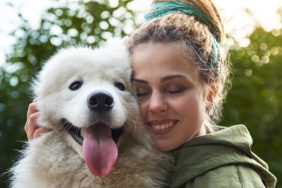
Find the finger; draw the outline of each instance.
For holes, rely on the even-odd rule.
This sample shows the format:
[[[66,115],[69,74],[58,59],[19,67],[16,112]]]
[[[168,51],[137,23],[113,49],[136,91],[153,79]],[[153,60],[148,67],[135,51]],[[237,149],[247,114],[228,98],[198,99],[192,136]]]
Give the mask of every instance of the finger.
[[[51,131],[52,130],[47,128],[41,127],[39,128],[37,128],[34,133],[33,135],[33,139],[36,138],[40,137],[42,134],[46,133]]]
[[[32,103],[30,103],[28,108],[27,115],[27,120],[24,127],[25,132],[28,133],[29,124],[30,118],[31,115],[38,112],[37,108],[36,107],[36,103],[34,102]]]
[[[24,130],[27,135],[28,129],[28,120],[27,120],[24,126]]]
[[[24,126],[27,128],[25,128],[28,140],[34,139],[33,138],[33,136],[35,131],[39,126],[37,124],[37,120],[39,116],[39,112],[37,112],[32,114],[31,114],[28,119],[27,124]]]
[[[39,98],[40,97],[35,97],[37,98],[34,98],[32,102],[37,102]]]
[[[27,120],[29,116],[34,113],[38,111],[36,105],[38,104],[35,102],[33,102],[29,104],[27,114]]]

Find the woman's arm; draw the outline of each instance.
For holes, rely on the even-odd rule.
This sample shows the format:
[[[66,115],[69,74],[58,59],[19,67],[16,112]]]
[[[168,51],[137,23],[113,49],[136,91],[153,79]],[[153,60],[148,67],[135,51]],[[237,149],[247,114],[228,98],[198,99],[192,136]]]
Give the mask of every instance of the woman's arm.
[[[27,113],[27,119],[25,124],[24,129],[27,135],[28,140],[31,140],[40,136],[42,134],[51,131],[51,130],[40,126],[40,125],[37,124],[37,120],[40,114],[40,112],[36,109],[36,105],[37,99],[34,99],[29,105]]]

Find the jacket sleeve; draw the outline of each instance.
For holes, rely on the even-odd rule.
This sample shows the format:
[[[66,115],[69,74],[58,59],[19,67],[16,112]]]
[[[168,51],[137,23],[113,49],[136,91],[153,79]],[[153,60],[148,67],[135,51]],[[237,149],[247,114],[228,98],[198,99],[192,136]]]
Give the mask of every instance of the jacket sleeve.
[[[262,188],[266,187],[263,182],[259,174],[253,169],[247,166],[237,165],[229,165],[227,166],[223,166],[209,171],[202,175],[195,178],[191,181],[186,184],[185,188],[199,188],[203,187],[208,188],[231,188],[229,187],[236,188]]]

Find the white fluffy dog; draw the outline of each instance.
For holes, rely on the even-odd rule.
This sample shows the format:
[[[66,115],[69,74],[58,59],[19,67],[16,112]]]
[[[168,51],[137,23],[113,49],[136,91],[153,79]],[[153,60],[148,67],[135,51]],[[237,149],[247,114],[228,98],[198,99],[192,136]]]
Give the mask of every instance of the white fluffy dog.
[[[168,186],[168,177],[172,162],[170,157],[154,149],[149,134],[139,118],[137,102],[134,93],[134,88],[130,85],[131,69],[127,49],[123,42],[117,40],[99,49],[81,48],[69,48],[61,50],[47,61],[34,84],[34,94],[39,97],[38,106],[40,113],[38,123],[53,130],[29,142],[24,150],[21,158],[11,170],[13,174],[11,187],[16,188],[95,188],[151,188]]]

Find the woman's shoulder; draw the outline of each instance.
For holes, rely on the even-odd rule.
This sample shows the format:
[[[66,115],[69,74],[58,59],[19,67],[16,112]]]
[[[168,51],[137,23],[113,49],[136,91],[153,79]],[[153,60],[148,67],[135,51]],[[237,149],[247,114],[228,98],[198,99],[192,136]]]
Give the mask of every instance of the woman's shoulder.
[[[218,188],[226,187],[239,188],[265,188],[263,187],[271,188],[275,188],[276,183],[276,179],[274,175],[270,173],[267,169],[262,168],[261,166],[257,164],[252,161],[244,161],[235,159],[232,163],[227,157],[227,162],[225,161],[219,162],[219,160],[224,160],[223,156],[219,157],[222,159],[217,159],[214,156],[207,160],[199,161],[198,165],[188,167],[188,166],[181,168],[177,165],[175,175],[172,180],[172,188],[196,188],[200,187],[211,188],[217,187]]]
[[[254,188],[273,187],[265,185],[259,174],[253,169],[247,166],[233,164],[235,165],[231,165],[223,166],[213,169],[201,175],[186,183],[185,188],[196,188],[200,187],[211,188],[217,187],[219,188],[223,187],[242,188]]]
[[[172,152],[175,160],[175,171],[174,176],[172,179],[172,187],[177,188],[181,187],[186,184],[191,186],[196,183],[203,183],[204,187],[237,187],[236,185],[243,187],[244,184],[251,183],[256,187],[260,184],[263,182],[268,186],[265,187],[274,187],[276,182],[275,176],[269,172],[268,165],[261,159],[251,151],[252,140],[246,128],[241,125],[221,129],[212,134],[207,135],[195,138],[176,150]],[[224,186],[224,184],[232,184],[229,186]],[[248,181],[251,177],[252,181]],[[198,185],[195,187],[203,187]]]

